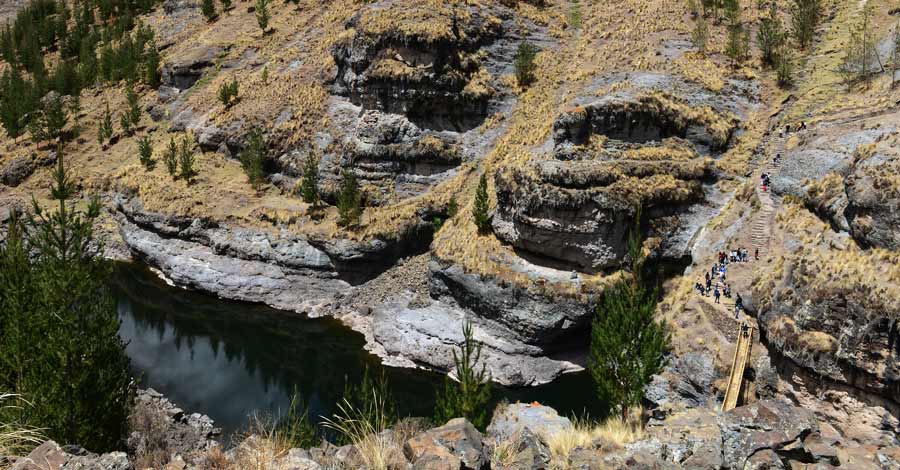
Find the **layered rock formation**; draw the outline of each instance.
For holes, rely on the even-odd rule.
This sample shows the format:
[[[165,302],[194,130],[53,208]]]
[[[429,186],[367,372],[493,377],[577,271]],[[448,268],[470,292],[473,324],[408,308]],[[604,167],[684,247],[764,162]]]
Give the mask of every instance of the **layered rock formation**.
[[[493,79],[482,63],[480,49],[503,34],[503,19],[494,15],[502,15],[510,20],[510,12],[490,5],[486,8],[439,2],[427,2],[421,6],[395,1],[381,1],[361,10],[347,24],[350,36],[336,45],[333,54],[338,67],[334,87],[337,93],[349,96],[352,102],[365,108],[404,115],[428,128],[459,130],[476,127],[487,111],[487,102],[495,92],[491,85]]]
[[[634,224],[637,208],[644,208],[641,224],[651,237],[661,237],[660,255],[680,260],[689,250],[690,240],[724,198],[715,194],[710,184],[713,180],[711,161],[706,156],[727,146],[738,124],[732,110],[746,113],[753,105],[740,97],[728,102],[715,98],[696,87],[666,75],[638,74],[610,78],[600,83],[617,83],[624,89],[597,99],[579,98],[554,121],[552,140],[541,149],[553,149],[526,167],[507,168],[496,176],[498,208],[493,220],[495,234],[527,255],[531,255],[552,266],[594,273],[616,268],[623,260],[626,249],[626,235]],[[583,94],[591,96],[592,87]]]

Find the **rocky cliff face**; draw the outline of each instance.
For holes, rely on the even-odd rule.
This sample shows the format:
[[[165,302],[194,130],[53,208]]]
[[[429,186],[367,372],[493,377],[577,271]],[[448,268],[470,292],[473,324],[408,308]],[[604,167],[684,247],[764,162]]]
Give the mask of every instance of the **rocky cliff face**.
[[[617,76],[600,81],[605,87],[615,84],[624,89],[597,99],[589,98],[593,89],[589,89],[553,122],[553,138],[538,151],[550,153],[537,158],[527,167],[511,167],[496,176],[498,205],[493,222],[495,235],[517,248],[552,265],[593,273],[616,268],[624,259],[626,235],[634,223],[636,208],[644,207],[641,224],[650,237],[662,238],[661,254],[678,259],[686,254],[688,243],[712,208],[723,201],[710,190],[714,177],[709,154],[726,148],[738,124],[732,110],[747,113],[753,104],[736,95],[732,103],[713,97],[698,88],[667,75],[637,74],[633,76]]]
[[[334,86],[337,92],[348,96],[354,104],[389,113],[405,115],[427,127],[456,129],[475,127],[487,110],[487,102],[493,94],[492,78],[483,65],[479,53],[480,48],[503,34],[503,20],[495,15],[504,13],[508,20],[510,12],[495,8],[478,8],[462,4],[449,5],[438,2],[417,6],[403,2],[383,1],[364,8],[347,23],[349,37],[336,45],[333,54],[338,68]]]
[[[832,232],[822,223],[794,207],[781,223],[791,224],[784,244],[789,250],[769,275],[762,278],[755,287],[754,295],[760,299],[759,312],[760,326],[770,349],[828,381],[850,387],[889,409],[897,409],[900,388],[898,363],[899,351],[896,291],[892,284],[896,274],[892,268],[886,270],[877,266],[896,255],[885,252],[869,252],[858,247],[849,235]],[[881,272],[878,278],[870,276],[873,269]]]

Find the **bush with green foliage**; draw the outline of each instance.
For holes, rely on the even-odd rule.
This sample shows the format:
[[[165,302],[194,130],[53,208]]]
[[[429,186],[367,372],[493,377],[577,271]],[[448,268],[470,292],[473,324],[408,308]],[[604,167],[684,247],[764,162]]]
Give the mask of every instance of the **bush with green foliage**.
[[[238,102],[239,86],[236,78],[233,78],[231,82],[226,82],[221,84],[218,93],[219,101],[227,108]]]
[[[201,11],[204,16],[208,22],[212,22],[217,16],[215,8],[214,0],[201,0]]]
[[[773,66],[777,63],[777,55],[785,43],[785,33],[778,15],[776,3],[772,2],[770,5],[768,16],[761,19],[759,23],[759,27],[756,36],[757,44],[760,50],[762,63],[766,65]]]
[[[9,137],[16,139],[23,134],[27,126],[26,115],[36,107],[30,82],[25,79],[16,67],[6,67],[0,80],[0,121]]]
[[[487,189],[488,187],[486,174],[482,172],[477,188],[472,212],[474,221],[479,233],[485,234],[491,231],[491,219],[489,213],[489,197]]]
[[[733,66],[745,59],[749,51],[749,32],[745,29],[743,24],[739,23],[728,27],[728,32],[725,53],[731,61]]]
[[[449,219],[455,217],[458,212],[459,207],[457,201],[455,197],[451,197],[451,198],[448,204],[447,211],[447,218]]]
[[[68,121],[68,108],[62,97],[58,94],[47,95],[41,102],[41,106],[35,111],[29,122],[28,129],[34,142],[37,143],[47,141],[59,140],[62,136],[63,129]]]
[[[269,0],[256,0],[255,9],[255,13],[258,24],[263,33],[265,34],[268,28],[270,18],[270,14],[268,8]]]
[[[626,419],[629,408],[640,405],[646,387],[654,375],[662,371],[671,342],[667,324],[655,318],[659,294],[658,289],[649,287],[645,270],[642,243],[637,222],[628,239],[628,255],[631,261],[631,271],[629,276],[606,288],[592,323],[591,340],[588,361],[588,366],[595,383],[600,399],[619,411]]]
[[[785,88],[789,87],[793,82],[793,65],[791,55],[787,51],[785,47],[776,56],[775,70],[776,72],[778,85]]]
[[[139,161],[145,169],[149,171],[153,169],[155,165],[155,162],[152,155],[152,148],[151,141],[149,136],[145,136],[138,140],[138,147]]]
[[[99,124],[98,129],[98,142],[102,145],[110,140],[113,134],[113,130],[112,115],[109,108],[108,103],[106,105],[104,114]]]
[[[154,89],[158,88],[161,83],[161,76],[160,69],[161,59],[155,42],[151,41],[147,45],[147,49],[143,63],[144,70],[143,81],[149,86]]]
[[[696,20],[694,29],[691,35],[692,42],[701,54],[705,54],[709,38],[709,27],[704,15],[700,15]]]
[[[126,97],[127,109],[125,114],[132,127],[138,126],[140,122],[141,112],[139,98],[132,85],[130,83],[126,88]]]
[[[839,66],[839,71],[846,83],[850,85],[860,81],[868,82],[873,74],[884,70],[877,48],[877,43],[872,33],[871,6],[862,7],[861,16],[857,24],[851,26],[851,33],[849,41],[845,45],[844,57]]]
[[[307,156],[304,163],[300,190],[300,194],[304,202],[311,204],[313,209],[317,208],[320,201],[320,196],[318,187],[319,177],[319,159],[314,152],[310,152]]]
[[[83,213],[71,207],[75,186],[67,176],[61,146],[57,153],[57,166],[51,196],[57,206],[55,211],[48,211],[35,204],[32,214],[23,221],[11,216],[7,237],[0,249],[0,334],[0,388],[27,399],[30,405],[0,409],[0,421],[39,427],[46,436],[61,443],[76,443],[92,450],[102,452],[120,449],[126,432],[126,421],[132,401],[132,380],[124,344],[118,335],[119,321],[114,300],[107,286],[111,265],[102,257],[102,248],[93,237],[92,226],[102,207],[96,198]]]
[[[349,227],[358,225],[362,214],[362,194],[355,173],[354,169],[351,167],[343,169],[337,204],[338,208],[338,225],[342,227]]]
[[[174,138],[172,137],[163,155],[163,161],[166,167],[167,171],[173,179],[177,179],[178,175],[179,155],[179,150]]]
[[[227,11],[231,9],[232,7],[232,0],[221,0],[223,11]]]
[[[452,418],[464,417],[480,430],[484,431],[490,419],[488,405],[490,401],[492,390],[486,367],[481,361],[482,344],[474,339],[474,329],[471,322],[467,321],[463,326],[463,334],[464,340],[458,351],[453,351],[455,381],[447,376],[445,380],[443,390],[437,393],[435,407],[435,422],[442,425]]]
[[[195,162],[195,156],[192,139],[188,136],[183,136],[181,142],[179,150],[178,163],[180,173],[180,177],[190,184],[192,178],[196,175]]]
[[[536,78],[535,74],[536,68],[535,60],[538,52],[537,48],[529,42],[523,42],[519,44],[514,60],[515,76],[520,87],[526,87],[532,84]]]
[[[793,35],[797,43],[801,48],[805,49],[811,44],[821,17],[821,7],[820,0],[794,0],[794,4],[791,10],[792,17]]]
[[[239,158],[242,168],[247,176],[249,182],[254,189],[259,191],[265,181],[265,166],[267,158],[267,145],[261,128],[255,127],[249,132],[244,150],[240,153]]]

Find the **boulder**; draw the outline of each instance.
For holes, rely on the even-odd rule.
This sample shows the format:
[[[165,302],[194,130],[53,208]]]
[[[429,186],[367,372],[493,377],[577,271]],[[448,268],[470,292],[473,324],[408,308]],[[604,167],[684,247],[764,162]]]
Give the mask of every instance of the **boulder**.
[[[483,450],[482,435],[473,425],[463,418],[456,418],[439,427],[432,429],[410,439],[404,444],[403,451],[408,460],[416,463],[425,457],[421,464],[428,463],[433,466],[439,461],[446,462],[445,456],[449,454],[459,460],[465,469],[479,470],[485,465],[486,459]]]
[[[492,464],[492,469],[503,470],[541,470],[550,468],[551,458],[551,451],[545,442],[539,437],[527,428],[522,428],[516,432],[504,442],[500,442],[494,443],[494,446],[502,445],[509,454],[503,463],[497,464]]]
[[[321,470],[322,468],[318,463],[308,458],[308,453],[299,449],[292,449],[288,451],[287,455],[278,459],[273,465],[277,470]]]
[[[59,470],[67,460],[68,457],[55,441],[50,440],[45,442],[30,452],[28,456],[17,460],[10,470]]]
[[[198,41],[197,46],[176,57],[172,57],[162,66],[162,83],[182,91],[192,87],[202,76],[206,69],[214,65],[215,61],[226,49],[221,46],[204,44]],[[177,5],[178,2],[171,2]]]
[[[788,456],[794,446],[801,445],[804,438],[817,429],[818,424],[811,411],[795,407],[780,401],[765,400],[746,406],[736,408],[723,414],[720,419],[723,455],[725,464],[729,469],[744,469],[750,458],[762,450],[768,449],[777,453],[783,452]]]
[[[497,442],[507,440],[517,435],[521,436],[523,431],[527,430],[537,436],[545,442],[549,442],[554,436],[561,432],[571,430],[574,426],[568,418],[559,416],[555,409],[537,404],[530,404],[516,403],[507,405],[495,411],[491,422],[487,429],[487,435]]]
[[[689,353],[675,357],[660,374],[655,375],[645,391],[645,399],[652,403],[654,408],[659,411],[668,412],[706,406],[713,398],[713,385],[718,377],[715,367],[714,359],[711,354],[704,352],[689,352]]]

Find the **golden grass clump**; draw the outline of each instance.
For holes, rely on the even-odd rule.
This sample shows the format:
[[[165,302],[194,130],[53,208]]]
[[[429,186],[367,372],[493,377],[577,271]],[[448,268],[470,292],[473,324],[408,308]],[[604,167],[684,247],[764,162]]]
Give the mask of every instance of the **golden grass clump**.
[[[644,434],[640,417],[642,413],[638,407],[630,411],[628,420],[624,420],[619,416],[611,417],[601,423],[597,423],[581,418],[573,419],[573,427],[561,431],[551,436],[545,436],[551,455],[551,468],[558,470],[565,470],[569,468],[569,454],[577,448],[592,448],[599,443],[604,449],[619,448],[643,438]]]
[[[25,456],[35,447],[41,444],[44,440],[40,430],[19,424],[13,421],[0,422],[0,466],[5,468],[5,464],[12,463],[4,460]],[[2,416],[4,411],[9,411],[20,406],[29,406],[18,395],[6,393],[0,393],[0,416]]]

